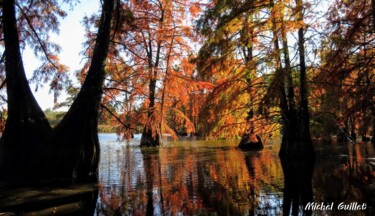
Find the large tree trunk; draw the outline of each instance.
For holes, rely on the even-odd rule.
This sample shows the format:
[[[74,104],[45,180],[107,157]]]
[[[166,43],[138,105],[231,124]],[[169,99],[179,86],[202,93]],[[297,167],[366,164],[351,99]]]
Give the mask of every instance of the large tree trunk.
[[[15,0],[1,2],[3,11],[2,20],[3,24],[6,59],[6,68],[8,99],[8,117],[5,130],[0,141],[0,180],[17,180],[22,181],[47,179],[84,180],[95,180],[97,176],[97,170],[99,159],[99,145],[97,133],[97,125],[98,113],[102,92],[102,88],[104,77],[104,66],[109,44],[111,22],[114,5],[114,0],[104,0],[101,18],[91,65],[81,90],[69,111],[57,128],[52,130],[43,112],[38,105],[29,87],[24,70],[20,51],[15,12]]]
[[[281,109],[283,113],[283,129],[284,133],[279,155],[282,159],[293,158],[293,160],[308,160],[315,161],[315,154],[311,139],[310,130],[310,124],[308,106],[307,80],[306,73],[304,40],[304,30],[302,26],[298,31],[298,48],[300,64],[300,103],[297,110],[292,100],[294,100],[294,93],[290,85],[288,88],[287,105],[285,102],[281,104]],[[297,20],[301,23],[303,23],[303,16],[302,12],[303,6],[301,0],[296,0],[297,6],[298,7]],[[281,102],[282,102],[286,99],[285,96],[281,96]],[[285,50],[286,43],[283,44]],[[286,55],[285,57],[286,61],[288,59]],[[286,40],[283,36],[283,41]],[[284,64],[287,65],[288,61]],[[284,91],[281,95],[285,94]]]
[[[48,169],[47,173],[52,172],[54,176],[64,179],[75,179],[80,181],[91,180],[95,180],[97,176],[100,151],[97,127],[99,110],[103,89],[103,85],[105,73],[104,68],[110,41],[110,33],[112,16],[114,8],[114,0],[105,0],[103,4],[102,12],[91,64],[84,83],[77,97],[74,101],[68,112],[58,126],[55,128],[52,147],[49,151],[47,156],[52,162]]]
[[[282,64],[279,43],[279,27],[285,27],[276,22],[276,16],[277,12],[274,6],[274,2],[271,0],[272,12],[272,23],[273,41],[275,49],[276,62],[276,66],[275,79],[277,83],[275,84],[278,97],[279,97],[280,103],[279,105],[281,110],[282,128],[282,136],[283,134],[280,150],[280,155],[284,155],[288,147],[288,143],[293,143],[295,139],[295,132],[296,128],[293,126],[296,126],[295,112],[291,112],[294,110],[294,106],[290,110],[292,103],[288,102],[288,98],[287,98],[285,81],[286,73],[288,73]],[[289,52],[287,52],[287,48],[283,47],[283,55],[289,55]],[[287,46],[286,36],[283,40],[283,46]],[[288,65],[290,66],[289,58],[284,59]],[[292,86],[292,82],[288,84]],[[286,34],[281,34],[285,36]],[[294,98],[291,99],[294,100]]]
[[[15,4],[14,0],[1,1],[2,11],[2,20],[5,48],[5,66],[7,81],[8,107],[8,116],[5,129],[0,141],[0,180],[7,181],[7,180],[16,181],[26,181],[34,175],[34,159],[39,156],[38,152],[46,147],[47,141],[51,132],[51,127],[43,112],[37,103],[32,93],[27,81],[21,57],[17,27],[16,19]]]

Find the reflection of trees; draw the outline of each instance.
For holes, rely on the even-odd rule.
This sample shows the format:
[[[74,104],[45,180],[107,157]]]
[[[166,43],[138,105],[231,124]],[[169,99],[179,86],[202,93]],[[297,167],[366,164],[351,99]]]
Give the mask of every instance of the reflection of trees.
[[[369,142],[365,143],[347,144],[344,146],[325,146],[329,151],[320,152],[318,151],[317,169],[313,178],[315,193],[315,200],[318,202],[333,202],[337,205],[341,202],[349,203],[353,202],[357,202],[360,204],[367,203],[367,214],[372,214],[375,212],[369,212],[375,205],[375,201],[374,197],[375,191],[375,181],[374,162],[375,150],[373,145]],[[362,215],[364,212],[356,212],[352,211],[342,212],[340,214]],[[324,152],[333,152],[329,155],[325,154]]]
[[[282,182],[281,174],[282,173],[280,164],[278,160],[275,156],[273,152],[269,151],[264,151],[260,153],[250,154],[245,155],[246,165],[248,171],[250,176],[251,182],[250,192],[251,208],[248,215],[280,215],[281,197],[280,191]]]
[[[312,182],[312,178],[314,167],[314,161],[294,160],[290,158],[286,159],[282,158],[281,161],[284,173],[284,186],[283,209],[283,215],[289,215],[290,213],[293,215],[299,215],[300,209],[300,204],[302,204],[304,215],[311,215],[312,213],[311,209],[305,210],[304,208],[306,204],[313,201]]]
[[[124,154],[123,158],[116,159],[121,164],[118,168],[123,170],[119,174],[117,183],[113,182],[114,175],[105,179],[113,183],[103,185],[99,207],[103,215],[112,215],[116,213],[120,215],[155,215],[159,214],[168,215],[195,215],[199,214],[240,215],[267,213],[281,211],[281,197],[280,190],[282,182],[282,170],[276,152],[266,151],[257,153],[249,152],[243,152],[231,147],[164,147],[156,149],[142,149],[141,153],[138,148],[124,148],[118,154]],[[106,166],[113,171],[117,166]]]
[[[163,206],[163,193],[161,189],[162,185],[160,180],[161,178],[161,167],[159,155],[159,148],[146,148],[142,150],[143,159],[144,167],[144,172],[146,176],[146,192],[147,200],[146,211],[146,215],[153,215],[155,214],[160,215],[164,213]]]
[[[115,143],[109,143],[109,145],[102,147],[101,169],[100,176],[101,180],[99,197],[100,196],[97,207],[97,215],[145,215],[146,211],[146,206],[147,200],[145,186],[145,171],[139,168],[143,166],[143,159],[142,154],[139,148],[125,147],[117,147]]]
[[[255,208],[261,204],[264,206],[264,210],[272,205],[271,201],[281,183],[281,167],[277,160],[275,160],[275,155],[266,151],[254,154],[250,153],[244,153],[235,149],[227,149],[214,148],[205,150],[191,149],[185,150],[184,154],[186,159],[181,161],[179,165],[173,164],[182,152],[178,149],[170,149],[164,154],[170,157],[163,163],[165,171],[168,173],[163,180],[170,190],[165,190],[164,196],[164,200],[173,200],[166,205],[166,209],[170,209],[170,214],[182,213],[186,214],[199,213],[211,213],[215,212],[221,215],[245,215],[251,212],[255,212]],[[166,159],[166,157],[160,157]]]

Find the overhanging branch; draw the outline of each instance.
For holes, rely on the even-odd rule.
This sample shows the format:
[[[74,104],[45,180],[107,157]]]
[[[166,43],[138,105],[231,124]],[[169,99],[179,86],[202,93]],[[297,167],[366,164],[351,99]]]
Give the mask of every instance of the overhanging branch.
[[[131,127],[130,128],[130,124],[126,124],[122,122],[122,120],[107,107],[105,105],[101,104],[101,107],[104,109],[112,116],[124,127],[128,129],[135,129]]]

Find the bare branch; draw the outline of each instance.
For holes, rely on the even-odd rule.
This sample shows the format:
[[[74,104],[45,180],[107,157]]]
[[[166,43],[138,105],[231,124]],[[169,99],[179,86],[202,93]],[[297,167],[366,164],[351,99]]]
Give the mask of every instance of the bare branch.
[[[104,109],[112,116],[121,124],[122,124],[122,126],[128,129],[135,129],[131,127],[130,128],[130,124],[126,124],[122,122],[122,120],[107,107],[105,105],[101,104],[101,107]]]

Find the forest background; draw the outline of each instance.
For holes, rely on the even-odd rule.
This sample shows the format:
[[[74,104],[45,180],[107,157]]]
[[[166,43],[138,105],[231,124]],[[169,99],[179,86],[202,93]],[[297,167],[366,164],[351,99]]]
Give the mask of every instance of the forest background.
[[[341,128],[346,127],[350,134],[366,137],[374,133],[375,123],[374,22],[374,1],[367,0],[345,1],[289,1],[285,0],[255,1],[175,1],[130,1],[120,2],[114,16],[118,18],[113,25],[111,42],[105,71],[104,96],[102,100],[99,121],[99,132],[118,132],[126,139],[135,133],[149,132],[153,136],[157,134],[171,134],[175,139],[179,135],[192,134],[212,139],[240,138],[245,131],[253,130],[254,134],[261,134],[264,138],[281,133],[282,104],[281,87],[289,106],[299,106],[301,58],[299,44],[302,31],[309,106],[311,133],[313,137],[327,140]],[[59,62],[60,45],[50,40],[51,32],[59,32],[59,19],[67,15],[60,7],[61,1],[44,1],[19,1],[17,6],[20,36],[22,47],[30,46],[41,63],[34,72],[29,82],[36,83],[36,88],[42,84],[49,86],[56,99],[55,108],[69,107],[79,91],[90,63],[99,15],[85,16],[82,22],[86,39],[82,49],[84,67],[78,71],[73,71]],[[1,62],[1,102],[4,107],[1,112],[1,128],[4,129],[7,112],[6,82],[3,56]],[[64,116],[63,112],[47,110],[46,115],[53,126]],[[66,91],[67,99],[61,103],[56,101],[62,91]],[[78,2],[64,0],[74,9]],[[45,4],[41,9],[37,9],[38,4]]]

